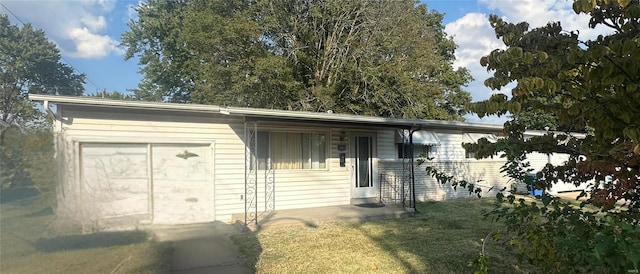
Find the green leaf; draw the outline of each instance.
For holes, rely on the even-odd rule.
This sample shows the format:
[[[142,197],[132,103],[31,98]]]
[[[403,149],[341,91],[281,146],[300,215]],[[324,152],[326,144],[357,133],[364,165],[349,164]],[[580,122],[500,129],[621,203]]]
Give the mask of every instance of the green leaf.
[[[625,7],[629,5],[631,2],[631,0],[617,0],[618,5],[622,6],[620,7]]]
[[[269,1],[173,1],[151,0],[138,10],[138,18],[129,24],[131,29],[123,34],[122,43],[127,49],[127,59],[139,54],[143,77],[139,94],[169,96],[169,101],[296,110],[320,111],[404,118],[423,118],[443,120],[462,120],[472,96],[463,88],[472,80],[468,69],[453,67],[456,45],[444,31],[441,14],[409,0],[371,2],[366,0],[290,1],[279,0]],[[485,60],[486,65],[493,65],[493,61]]]

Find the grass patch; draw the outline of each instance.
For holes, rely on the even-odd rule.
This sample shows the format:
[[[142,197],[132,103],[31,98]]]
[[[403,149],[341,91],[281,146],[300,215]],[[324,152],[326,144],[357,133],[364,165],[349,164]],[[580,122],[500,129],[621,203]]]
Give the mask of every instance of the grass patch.
[[[4,201],[0,209],[0,273],[110,273],[115,270],[119,273],[167,273],[170,269],[170,263],[171,249],[170,244],[156,242],[148,239],[148,235],[143,231],[114,232],[79,235],[68,235],[43,239],[48,225],[56,218],[49,204],[51,194],[24,195],[25,191],[17,191],[18,198],[11,197],[11,190],[2,189]]]
[[[481,240],[490,233],[503,230],[501,224],[485,220],[482,215],[483,210],[492,208],[494,200],[469,198],[440,202],[427,202],[418,204],[419,214],[415,217],[403,219],[371,222],[333,223],[322,224],[316,227],[294,226],[267,228],[256,233],[245,233],[236,235],[232,238],[247,257],[248,261],[258,273],[366,273],[370,272],[387,273],[470,273],[474,270],[466,265],[479,254],[481,247]],[[534,270],[532,266],[519,263],[512,255],[511,251],[489,239],[485,248],[492,265],[492,273],[528,273]]]
[[[0,204],[4,204],[37,196],[41,193],[36,188],[28,187],[23,188],[9,189],[0,189]]]

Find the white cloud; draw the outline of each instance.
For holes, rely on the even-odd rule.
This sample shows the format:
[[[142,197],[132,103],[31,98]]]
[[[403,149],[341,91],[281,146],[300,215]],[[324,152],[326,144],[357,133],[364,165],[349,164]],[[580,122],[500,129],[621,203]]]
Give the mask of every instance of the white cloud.
[[[474,101],[485,100],[495,93],[503,93],[509,95],[514,84],[509,85],[498,91],[493,91],[483,85],[483,81],[492,75],[478,63],[480,58],[488,54],[493,50],[499,48],[505,48],[504,44],[496,38],[495,34],[488,21],[489,15],[484,13],[468,13],[462,17],[445,25],[445,31],[452,36],[457,45],[455,66],[466,67],[475,79],[466,89],[470,92]],[[579,16],[572,11],[572,1],[562,0],[478,0],[478,4],[484,6],[511,23],[528,22],[531,28],[541,27],[550,22],[560,21],[564,30],[571,31],[578,30],[580,40],[594,39],[597,35],[611,31],[601,26],[594,29],[588,29],[589,16],[583,14]],[[471,122],[491,123],[504,122],[505,118],[487,117],[480,119],[476,116],[466,116],[467,120]]]
[[[479,3],[485,5],[489,8],[495,10],[509,22],[514,23],[525,21],[529,23],[531,28],[543,26],[550,22],[561,22],[563,29],[568,31],[579,30],[580,35],[580,39],[590,39],[594,38],[599,34],[605,33],[609,30],[601,26],[594,29],[589,29],[588,24],[590,17],[585,14],[576,14],[572,8],[572,1],[562,0],[479,0]]]
[[[106,22],[104,16],[86,16],[82,18],[81,17],[80,21],[84,26],[93,32],[97,32],[105,28],[106,26]]]
[[[63,54],[71,57],[82,58],[102,58],[112,54],[119,55],[123,54],[123,50],[118,47],[119,42],[107,34],[108,24],[105,18],[115,7],[115,1],[107,0],[82,0],[70,1],[42,0],[28,0],[26,1],[8,1],[4,3],[13,13],[26,23],[30,23],[36,28],[43,29],[50,40],[57,44]]]
[[[464,16],[446,25],[445,28],[446,33],[452,36],[457,46],[455,67],[466,67],[470,72],[475,80],[468,85],[467,89],[471,94],[474,101],[477,101],[486,99],[495,92],[508,93],[510,89],[499,91],[493,91],[483,85],[483,81],[491,75],[479,63],[480,58],[488,54],[493,50],[499,48],[504,48],[504,44],[496,38],[493,30],[489,24],[488,19],[488,15],[479,13],[469,13]]]
[[[474,63],[480,62],[476,57],[485,54],[493,49],[501,47],[502,43],[495,38],[493,30],[489,24],[487,15],[479,13],[469,13],[455,21],[446,25],[445,30],[448,34],[453,36],[456,43],[459,47],[456,53],[457,59],[453,66],[459,66],[466,67]]]
[[[123,54],[123,50],[119,48],[117,42],[105,35],[98,35],[92,33],[86,28],[78,28],[72,29],[69,33],[69,38],[75,42],[76,52],[71,53],[73,57],[86,58],[100,58],[104,57],[110,53]]]

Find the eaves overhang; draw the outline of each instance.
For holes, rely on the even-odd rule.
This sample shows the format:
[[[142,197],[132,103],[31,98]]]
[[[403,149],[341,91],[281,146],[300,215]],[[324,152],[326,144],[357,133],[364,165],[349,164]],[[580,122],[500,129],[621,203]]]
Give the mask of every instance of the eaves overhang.
[[[59,105],[95,106],[110,108],[191,112],[207,113],[230,116],[243,117],[248,121],[293,122],[303,122],[344,124],[373,126],[420,130],[421,129],[459,130],[466,131],[500,133],[503,129],[502,125],[476,124],[454,121],[411,119],[394,118],[319,112],[294,111],[254,108],[232,107],[223,107],[212,105],[169,103],[118,100],[89,97],[78,97],[34,94],[29,94],[29,99],[33,101],[47,102]]]
[[[173,103],[164,103],[156,102],[138,101],[116,100],[90,97],[72,96],[40,95],[42,94],[28,94],[29,100],[42,102],[47,101],[54,104],[61,105],[84,106],[95,106],[111,108],[132,109],[157,110],[168,111],[204,112],[211,113],[219,113],[221,107],[212,105],[187,104]]]

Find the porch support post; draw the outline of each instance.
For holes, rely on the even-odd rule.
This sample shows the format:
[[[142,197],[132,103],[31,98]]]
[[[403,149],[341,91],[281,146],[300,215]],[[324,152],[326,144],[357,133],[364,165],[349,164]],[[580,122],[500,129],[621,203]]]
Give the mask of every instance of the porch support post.
[[[245,225],[249,225],[251,223],[257,225],[258,220],[257,219],[257,171],[258,167],[257,150],[257,122],[249,123],[245,122],[244,126],[245,128]]]
[[[403,131],[403,155],[402,194],[402,198],[403,206],[406,207],[411,208],[416,212],[416,201],[414,167],[414,154],[413,133],[420,129],[408,129]]]
[[[265,172],[265,180],[264,191],[265,207],[264,209],[265,213],[269,213],[275,211],[275,181],[274,170],[272,166],[270,150],[268,146],[267,148],[262,148],[267,150],[267,154]]]
[[[411,182],[410,180],[411,186],[411,208],[413,208],[417,213],[416,202],[415,184],[414,167],[414,158],[415,154],[413,140],[413,133],[417,130],[410,130],[409,133],[409,140],[411,152],[411,163],[410,176]]]
[[[412,148],[410,146],[409,142],[409,138],[410,130],[403,129],[403,147],[402,151],[403,155],[402,172],[402,185],[401,189],[402,191],[401,195],[403,207],[411,207],[411,198],[410,193],[411,187],[410,183],[412,174],[411,173],[411,167],[412,163],[411,159],[409,159],[408,155]]]

